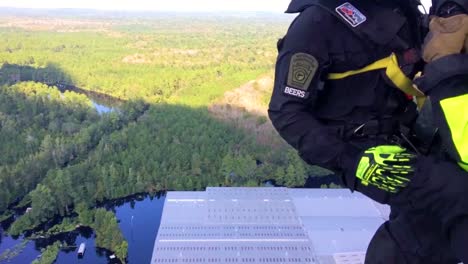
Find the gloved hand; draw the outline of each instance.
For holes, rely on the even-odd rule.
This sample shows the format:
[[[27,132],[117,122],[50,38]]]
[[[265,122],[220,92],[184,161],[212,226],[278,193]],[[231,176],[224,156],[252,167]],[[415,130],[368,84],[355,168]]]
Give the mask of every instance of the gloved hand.
[[[464,50],[461,52],[465,52],[463,53],[468,54],[468,36],[465,40]]]
[[[460,167],[461,167],[466,171],[468,172],[468,163],[463,162],[459,162]]]
[[[423,59],[428,63],[432,61],[445,56],[468,51],[468,15],[464,14],[460,14],[446,18],[437,17],[433,17],[430,23],[430,31],[423,46]]]
[[[363,185],[366,186],[372,185],[382,190],[392,193],[396,193],[409,184],[411,176],[414,174],[414,167],[416,160],[416,156],[407,152],[406,149],[396,146],[377,146],[369,149],[365,151],[359,163],[356,175]]]

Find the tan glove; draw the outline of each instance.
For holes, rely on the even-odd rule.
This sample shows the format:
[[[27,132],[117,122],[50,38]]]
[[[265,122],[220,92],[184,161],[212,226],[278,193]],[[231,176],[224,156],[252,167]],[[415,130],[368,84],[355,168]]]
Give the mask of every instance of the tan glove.
[[[464,52],[466,54],[468,54],[468,36],[465,41],[465,45],[463,53]]]
[[[430,23],[430,32],[426,38],[423,48],[423,58],[426,62],[430,62],[439,58],[450,55],[468,51],[468,14],[462,14],[446,18],[433,17]]]

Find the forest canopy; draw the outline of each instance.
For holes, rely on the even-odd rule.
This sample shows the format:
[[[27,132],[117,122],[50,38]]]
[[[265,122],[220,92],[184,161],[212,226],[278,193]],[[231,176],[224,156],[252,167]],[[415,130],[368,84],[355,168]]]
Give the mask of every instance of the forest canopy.
[[[8,231],[12,235],[48,231],[42,230],[45,224],[58,217],[68,220],[53,229],[69,229],[75,224],[93,227],[98,235],[97,245],[113,250],[122,261],[126,258],[127,244],[120,232],[113,212],[93,208],[110,200],[126,197],[139,193],[155,193],[168,190],[202,190],[208,186],[259,186],[269,179],[286,186],[302,186],[308,176],[319,176],[329,173],[322,169],[306,165],[297,154],[275,135],[266,144],[259,142],[256,128],[269,124],[265,114],[247,111],[243,106],[226,105],[223,109],[242,114],[239,120],[256,118],[252,130],[240,128],[226,119],[216,118],[210,111],[214,102],[218,102],[227,92],[261,76],[271,76],[276,55],[276,41],[285,31],[289,21],[267,16],[233,16],[227,17],[209,16],[195,19],[189,16],[169,17],[161,15],[143,18],[47,17],[35,18],[24,16],[0,18],[0,137],[0,213],[6,219],[18,208],[32,207],[29,212],[17,218]],[[96,110],[96,103],[91,94],[120,102],[110,111],[103,113]],[[47,248],[47,258],[53,258],[57,245]],[[271,88],[257,91],[266,99]],[[256,102],[260,108],[266,109],[266,100]]]

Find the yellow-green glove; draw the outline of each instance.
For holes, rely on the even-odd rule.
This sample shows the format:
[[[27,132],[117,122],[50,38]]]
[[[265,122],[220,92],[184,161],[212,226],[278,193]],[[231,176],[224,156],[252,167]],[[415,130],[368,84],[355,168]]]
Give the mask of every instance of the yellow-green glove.
[[[459,161],[460,168],[461,166],[464,170],[468,172],[468,163],[460,162]]]
[[[416,156],[407,152],[406,149],[396,146],[377,146],[369,149],[365,151],[359,163],[356,174],[357,177],[364,186],[372,185],[382,190],[392,193],[396,193],[409,184],[411,176],[414,174],[414,165],[416,161]]]

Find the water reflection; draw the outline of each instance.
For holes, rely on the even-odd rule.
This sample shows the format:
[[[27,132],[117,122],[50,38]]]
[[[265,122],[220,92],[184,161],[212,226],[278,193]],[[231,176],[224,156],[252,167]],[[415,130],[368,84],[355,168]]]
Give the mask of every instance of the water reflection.
[[[92,100],[91,100],[93,104],[94,107],[99,114],[104,114],[109,113],[115,110],[114,109],[114,108],[107,106],[99,104]]]
[[[153,197],[144,195],[131,198],[119,200],[105,205],[106,208],[115,212],[122,232],[129,244],[128,263],[133,264],[148,263],[151,261],[153,246],[159,227],[165,198],[165,194],[161,193]],[[96,248],[95,243],[95,235],[91,229],[87,228],[79,228],[79,230],[72,232],[55,236],[49,239],[41,239],[28,242],[20,253],[9,261],[5,260],[0,262],[2,264],[21,264],[30,263],[41,254],[40,250],[57,241],[70,245],[70,246],[61,250],[55,263],[58,264],[81,263],[91,263],[102,264],[109,263],[109,257],[112,253],[105,250]],[[5,235],[3,229],[0,228],[0,255],[7,250],[21,244],[24,238],[19,238],[15,239]],[[77,247],[82,243],[86,243],[86,251],[83,259],[78,259],[77,254]]]
[[[34,242],[27,242],[26,244],[19,254],[12,259],[6,258],[2,261],[0,259],[0,263],[19,264],[31,263],[34,260],[40,255],[40,251],[36,249]],[[23,239],[14,239],[8,236],[4,236],[0,244],[0,256],[4,254],[8,249],[10,252],[16,248],[14,247],[19,247]]]
[[[57,87],[59,91],[63,93],[67,91],[75,92],[76,93],[86,95],[91,101],[94,107],[99,114],[103,114],[111,112],[121,107],[124,102],[124,100],[119,99],[106,94],[101,93],[87,90],[71,85],[60,83],[54,83],[53,85]]]

